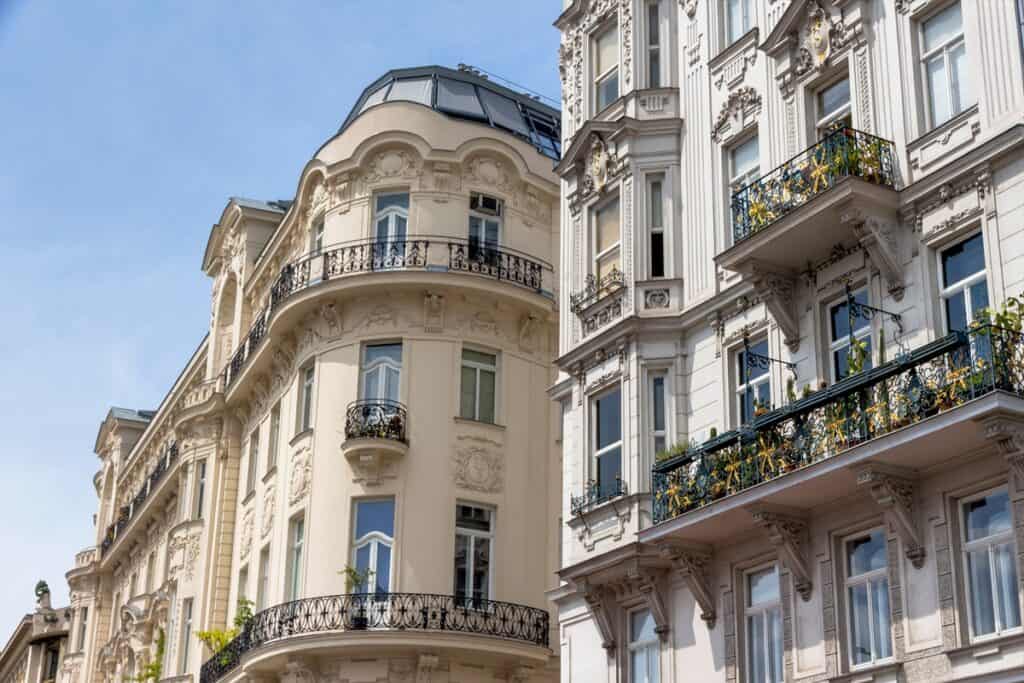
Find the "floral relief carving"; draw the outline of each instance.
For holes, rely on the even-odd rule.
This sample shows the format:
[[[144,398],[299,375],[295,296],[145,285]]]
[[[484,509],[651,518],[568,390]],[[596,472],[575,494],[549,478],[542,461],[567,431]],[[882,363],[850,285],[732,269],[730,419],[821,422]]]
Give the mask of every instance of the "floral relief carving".
[[[762,98],[753,87],[744,86],[731,93],[722,106],[711,132],[712,140],[721,144],[725,137],[724,133],[732,128],[741,129],[745,119],[755,115],[760,110],[762,103]]]
[[[504,484],[504,464],[502,455],[498,451],[500,444],[485,438],[464,435],[459,437],[457,445],[452,456],[453,476],[455,484],[461,488],[487,493],[496,493],[502,491]]]
[[[506,163],[492,157],[480,155],[473,158],[466,164],[465,173],[465,179],[467,183],[493,188],[509,193],[515,191]]]
[[[371,184],[394,178],[414,178],[421,175],[422,171],[417,162],[416,158],[409,152],[402,150],[388,150],[376,154],[370,161],[368,170],[364,178],[366,182]]]
[[[250,507],[244,514],[242,519],[240,537],[240,556],[242,559],[247,558],[250,552],[253,538],[254,526],[254,512]]]
[[[294,505],[304,497],[308,492],[311,478],[311,470],[310,451],[308,446],[304,446],[293,454],[291,462],[291,472],[289,480],[289,504]]]
[[[273,528],[274,515],[275,511],[276,498],[274,488],[269,488],[264,499],[262,508],[261,531],[261,536],[265,537],[269,535]]]

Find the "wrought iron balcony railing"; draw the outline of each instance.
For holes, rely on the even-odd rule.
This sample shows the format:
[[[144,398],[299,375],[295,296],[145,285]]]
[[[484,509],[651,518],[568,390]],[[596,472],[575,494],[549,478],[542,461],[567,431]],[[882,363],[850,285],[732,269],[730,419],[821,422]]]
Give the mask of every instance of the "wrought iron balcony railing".
[[[177,443],[171,443],[144,479],[142,484],[137,492],[131,499],[130,504],[121,507],[116,521],[107,527],[105,534],[100,546],[101,557],[105,554],[139,512],[150,495],[177,459],[179,454]]]
[[[394,271],[422,270],[467,273],[506,282],[532,290],[545,296],[553,297],[553,270],[550,265],[510,248],[444,237],[381,241],[365,240],[322,249],[284,266],[271,287],[269,304],[257,314],[249,330],[223,370],[224,388],[230,387],[267,334],[270,316],[293,295],[316,285],[357,274]],[[447,262],[442,250],[435,260],[431,258],[431,243],[447,247]]]
[[[625,288],[625,276],[623,272],[614,266],[607,274],[599,278],[591,274],[587,275],[583,289],[570,295],[570,308],[577,314],[591,305],[604,298]]]
[[[835,456],[859,444],[952,409],[993,391],[1004,391],[1024,397],[1024,340],[1015,332],[987,325],[965,332],[955,332],[885,364],[847,378],[829,388],[753,419],[750,424],[722,435],[684,453],[656,464],[652,471],[654,523],[660,523],[798,469]]]
[[[347,407],[345,433],[346,439],[369,438],[387,439],[407,443],[406,428],[408,418],[405,406],[398,402],[380,399],[363,399],[352,403]]]
[[[844,127],[837,130],[777,168],[746,186],[733,192],[731,203],[734,243],[746,239],[835,185],[844,178],[853,177],[895,189],[895,162],[892,142],[849,128]]]
[[[583,493],[579,496],[570,496],[570,508],[573,515],[579,515],[591,508],[614,499],[627,495],[628,491],[627,487],[620,477],[616,477],[613,481],[603,486],[599,482],[592,480],[586,483]]]
[[[300,635],[334,632],[372,630],[407,630],[441,632],[459,632],[519,641],[542,647],[549,646],[550,615],[546,610],[512,603],[460,598],[447,595],[379,592],[348,594],[309,598],[278,605],[259,612],[226,647],[203,664],[199,679],[200,683],[214,683],[235,669],[246,654],[269,643]]]

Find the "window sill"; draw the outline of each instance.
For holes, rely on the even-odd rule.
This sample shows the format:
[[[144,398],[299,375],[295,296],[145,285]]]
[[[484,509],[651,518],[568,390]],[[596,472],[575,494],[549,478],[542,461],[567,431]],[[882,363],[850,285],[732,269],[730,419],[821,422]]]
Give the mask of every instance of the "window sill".
[[[836,677],[830,678],[829,681],[837,683],[869,683],[878,679],[878,677],[887,674],[896,674],[902,670],[903,664],[904,663],[890,660],[882,663],[878,663],[853,670]]]
[[[265,472],[263,476],[261,481],[265,484],[276,475],[277,471],[277,466],[275,465]]]
[[[454,421],[458,424],[473,425],[488,429],[504,432],[506,429],[505,425],[489,422],[477,420],[460,416],[455,416]]]
[[[907,151],[917,148],[932,139],[944,136],[947,132],[956,127],[965,121],[978,114],[979,110],[978,104],[976,103],[949,119],[924,131],[919,137],[907,143]]]
[[[1000,654],[1003,648],[1024,644],[1024,630],[1017,630],[1003,634],[981,637],[966,645],[945,651],[949,657],[962,656],[970,656],[976,659],[981,659],[995,655]]]
[[[304,430],[297,433],[289,442],[289,446],[294,446],[298,442],[309,436],[311,436],[314,430],[311,428],[309,428]]]

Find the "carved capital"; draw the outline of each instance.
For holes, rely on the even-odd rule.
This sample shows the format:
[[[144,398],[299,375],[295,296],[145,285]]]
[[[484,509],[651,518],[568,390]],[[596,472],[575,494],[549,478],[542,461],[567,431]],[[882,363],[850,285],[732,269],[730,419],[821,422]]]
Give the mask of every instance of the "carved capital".
[[[712,556],[710,550],[702,547],[691,547],[676,545],[666,545],[661,548],[661,552],[671,563],[673,568],[684,581],[696,600],[701,610],[701,619],[705,621],[709,629],[714,629],[717,616],[713,591],[709,573]]]
[[[926,553],[923,538],[919,532],[915,521],[914,484],[910,480],[873,468],[866,468],[857,474],[857,485],[868,489],[876,503],[884,512],[887,524],[900,538],[907,558],[911,561],[914,567],[919,569],[923,566]]]
[[[766,531],[769,541],[777,550],[779,562],[789,570],[794,580],[794,588],[805,602],[809,600],[813,586],[809,564],[805,556],[804,536],[807,526],[805,520],[763,509],[755,509],[751,511],[755,521]]]

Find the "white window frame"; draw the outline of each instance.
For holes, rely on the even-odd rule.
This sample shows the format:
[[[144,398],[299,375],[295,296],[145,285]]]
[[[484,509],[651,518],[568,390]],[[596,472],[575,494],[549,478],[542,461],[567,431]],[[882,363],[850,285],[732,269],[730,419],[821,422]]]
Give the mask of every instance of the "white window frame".
[[[874,582],[884,578],[887,593],[890,589],[888,555],[886,555],[886,565],[882,568],[873,570],[851,577],[849,573],[849,564],[848,543],[853,540],[881,532],[884,543],[888,543],[885,527],[873,527],[843,536],[840,541],[842,567],[844,614],[846,633],[846,658],[850,671],[857,671],[893,661],[896,655],[891,629],[893,625],[891,595],[886,597],[890,612],[888,616],[890,627],[889,636],[890,657],[877,657],[872,645],[871,660],[860,664],[853,663],[853,632],[851,615],[853,608],[850,589],[866,583],[869,597],[868,604],[869,634],[874,633],[874,624],[877,617],[871,597],[875,588]]]
[[[250,433],[248,447],[247,477],[246,486],[246,497],[254,493],[256,486],[256,481],[258,474],[258,460],[260,441],[260,430],[258,424]]]
[[[589,402],[589,425],[591,444],[591,452],[590,465],[592,469],[593,480],[599,487],[598,468],[599,458],[606,453],[612,452],[615,448],[619,449],[619,461],[620,481],[625,481],[625,455],[623,451],[624,439],[624,421],[622,417],[623,407],[622,401],[623,393],[621,382],[617,384],[591,396]],[[620,435],[618,440],[602,448],[598,448],[598,401],[616,392],[619,392],[619,429]],[[604,498],[605,492],[599,490],[599,494]]]
[[[750,31],[754,24],[753,17],[753,5],[752,0],[739,0],[741,14],[740,21],[740,31],[735,35],[731,34],[732,15],[729,0],[727,0],[723,3],[724,37],[724,47],[728,47],[736,42]]]
[[[270,566],[270,545],[268,544],[261,548],[258,559],[257,573],[256,612],[266,609],[270,586],[269,582]]]
[[[650,369],[647,374],[648,384],[647,398],[648,400],[650,419],[649,429],[650,439],[649,445],[652,450],[652,464],[658,453],[668,448],[669,418],[669,393],[668,370],[664,368]],[[662,426],[661,430],[657,428],[656,394],[657,390],[657,384],[660,379],[662,398],[662,408],[665,413],[661,416]],[[659,449],[659,439],[662,445]]]
[[[268,473],[276,467],[279,458],[280,442],[281,402],[279,399],[272,408],[268,419],[269,423],[268,428],[268,447],[266,471]]]
[[[943,328],[947,334],[951,331],[946,306],[946,300],[962,292],[964,296],[964,303],[966,308],[965,317],[969,325],[973,317],[974,308],[971,299],[971,288],[985,279],[987,288],[988,271],[986,263],[980,270],[969,276],[948,286],[943,285],[944,276],[943,255],[949,250],[962,244],[975,237],[983,234],[979,232],[974,232],[961,239],[946,245],[936,251],[937,273],[937,282],[940,300],[940,314],[943,321]],[[982,235],[982,250],[983,258],[987,260],[985,239]]]
[[[372,569],[377,567],[378,552],[381,546],[387,547],[390,551],[390,559],[388,567],[388,585],[385,590],[390,594],[393,584],[395,560],[395,538],[377,530],[371,531],[359,537],[355,537],[358,527],[358,518],[359,504],[364,502],[391,501],[392,505],[392,524],[394,528],[397,514],[397,503],[395,497],[376,497],[372,498],[357,498],[352,501],[352,516],[350,562],[352,567],[357,567],[357,552],[364,547],[369,546],[370,550],[367,568]],[[367,592],[371,594],[376,594],[376,573],[372,577],[365,587]]]
[[[394,206],[390,206],[378,211],[377,204],[379,198],[394,195],[405,195],[411,209],[411,196],[407,189],[373,193],[373,211],[372,234],[375,244],[389,244],[405,242],[408,238],[409,222],[409,208]],[[379,222],[383,219],[387,219],[387,225],[385,229],[386,234],[383,238],[379,233]],[[400,231],[398,218],[404,219],[404,226]]]
[[[761,155],[759,134],[755,132],[729,146],[726,152],[726,160],[728,172],[728,180],[726,190],[726,212],[728,229],[727,242],[731,244],[734,238],[734,219],[732,205],[733,194],[749,185],[761,177]],[[743,169],[737,168],[737,152],[747,144],[753,144],[757,150],[757,163]]]
[[[1000,485],[962,498],[957,501],[960,530],[961,560],[960,564],[963,574],[963,586],[967,616],[968,632],[972,643],[982,642],[1013,634],[1024,632],[1024,605],[1022,605],[1019,575],[1020,571],[1015,533],[1014,514],[1014,500],[1009,494],[1007,485]],[[992,555],[992,548],[1006,544],[1011,544],[1013,561],[1017,564],[1018,579],[1016,589],[1019,611],[1022,617],[1022,626],[1003,628],[1002,622],[1004,618],[1000,611],[999,602],[992,595],[995,629],[992,633],[978,635],[974,634],[974,620],[968,559],[970,552],[984,549],[988,551],[992,585],[996,584],[995,566]],[[970,503],[998,492],[1007,492],[1011,519],[1010,530],[972,541],[967,541],[967,523],[966,506]]]
[[[398,395],[394,400],[399,402],[402,394],[402,359],[396,363],[393,359],[385,357],[367,362],[367,352],[369,348],[384,346],[398,346],[400,351],[400,359],[404,357],[405,349],[402,341],[374,341],[376,342],[363,344],[361,353],[360,374],[360,398],[364,400],[393,400],[380,397],[386,393],[386,369],[396,370],[398,374],[397,387]],[[385,371],[377,375],[377,385],[371,395],[369,383],[369,375],[380,367],[384,367]]]
[[[310,238],[309,249],[310,255],[318,255],[322,253],[324,244],[325,226],[325,220],[323,214],[313,220],[310,230]]]
[[[647,0],[645,4],[647,67],[647,88],[659,88],[664,87],[664,65],[662,61],[662,47],[664,32],[661,18],[662,0]]]
[[[315,363],[309,363],[301,368],[299,372],[296,412],[296,434],[311,430],[313,426],[313,415],[315,379]]]
[[[832,81],[818,88],[814,94],[814,105],[816,116],[816,130],[818,139],[822,141],[829,133],[831,128],[836,122],[849,117],[851,128],[853,124],[852,95],[852,85],[848,73],[844,73],[843,77]],[[846,104],[832,113],[826,114],[822,111],[821,97],[825,91],[843,82],[847,81],[850,96]]]
[[[498,424],[498,411],[499,377],[498,372],[499,362],[499,353],[470,347],[463,347],[463,351],[467,350],[482,354],[494,356],[494,364],[490,365],[480,362],[466,359],[464,354],[460,354],[460,407],[459,411],[461,414],[461,368],[471,368],[474,372],[474,412],[473,416],[460,415],[461,418],[482,421],[480,417],[480,378],[481,372],[491,371],[494,376],[494,391],[492,411],[494,418],[493,424]]]
[[[781,571],[777,562],[769,562],[748,569],[742,572],[743,635],[744,637],[743,668],[746,673],[744,680],[750,682],[750,664],[754,650],[753,638],[750,629],[750,617],[761,617],[763,633],[767,634],[767,617],[770,612],[777,611],[780,630],[780,642],[783,646],[784,657],[784,636],[781,632],[783,625],[781,586]],[[777,586],[777,599],[772,602],[759,603],[755,605],[751,604],[750,584],[749,579],[752,575],[761,573],[774,567]],[[771,644],[766,636],[760,648],[761,656],[765,658],[765,671],[769,669],[767,663],[772,660]],[[779,674],[784,676],[784,671],[780,671]]]
[[[619,32],[620,27],[617,20],[603,25],[591,35],[591,54],[595,67],[591,81],[594,91],[593,102],[595,115],[602,111],[622,96],[622,82],[618,81],[616,97],[602,106],[600,99],[601,85],[614,75],[618,79],[621,55],[620,54],[621,36]],[[600,73],[596,72],[598,45],[601,37],[612,31],[616,33],[616,58],[613,64]]]
[[[829,302],[825,308],[827,333],[829,345],[829,354],[828,359],[829,375],[833,384],[841,379],[836,376],[835,357],[836,352],[845,349],[848,355],[850,343],[849,336],[845,336],[840,339],[832,339],[832,309],[848,302],[844,293],[842,296]],[[858,341],[871,340],[873,327],[871,319],[860,317],[856,320],[861,322],[863,326],[853,329],[853,336]],[[862,292],[867,294],[866,299],[869,306],[871,301],[869,288],[865,285],[851,290],[851,294],[855,297]],[[867,361],[873,362],[871,356],[874,352],[873,348],[869,348]]]
[[[287,583],[287,598],[289,602],[299,599],[302,591],[302,577],[306,537],[305,520],[305,515],[302,513],[291,518],[288,530],[288,560]]]
[[[645,178],[645,188],[647,212],[648,237],[648,276],[652,279],[659,279],[668,277],[669,270],[668,265],[669,259],[666,223],[665,201],[666,181],[667,174],[663,172],[649,173]],[[661,275],[655,275],[654,248],[654,235],[661,235]],[[660,219],[659,224],[655,225],[655,202],[653,189],[656,183],[660,185],[659,193],[660,199]],[[620,215],[620,243],[621,241],[621,213]]]
[[[626,628],[628,641],[627,652],[628,679],[629,683],[657,683],[661,680],[660,641],[656,634],[653,638],[641,640],[634,640],[633,628],[633,615],[646,612],[650,614],[649,607],[637,607],[626,612]],[[637,681],[636,673],[633,669],[633,655],[637,652],[644,652],[648,659],[648,665],[653,660],[657,668],[658,674],[655,681]]]
[[[469,220],[467,229],[469,241],[471,246],[476,239],[477,248],[485,253],[489,250],[498,249],[502,242],[504,227],[503,223],[504,213],[504,204],[503,200],[492,195],[473,192],[470,199]],[[487,223],[495,224],[496,228],[496,236],[493,242],[487,239]],[[484,200],[491,200],[497,203],[497,207],[495,213],[482,208]],[[473,232],[473,219],[477,219],[481,233],[474,238]]]
[[[961,89],[954,95],[951,67],[949,56],[950,52],[957,47],[963,45],[966,51],[963,17],[963,4],[958,0],[947,4],[940,9],[918,23],[918,39],[921,50],[920,59],[920,65],[927,120],[927,130],[931,130],[953,119],[971,107],[973,103],[960,102],[960,109],[956,108],[956,99],[963,97],[964,93]],[[961,21],[960,32],[943,43],[925,52],[924,41],[925,24],[956,4],[960,4],[961,14]],[[943,73],[946,80],[949,103],[950,117],[942,121],[936,121],[932,105],[933,95],[928,75],[928,63],[937,56],[941,56],[943,61]]]
[[[202,519],[205,499],[207,460],[204,458],[195,462],[195,467],[196,474],[195,487],[194,514],[193,519]]]
[[[751,395],[756,398],[759,387],[767,383],[769,403],[772,399],[771,367],[764,369],[764,373],[748,381],[747,364],[747,358],[743,358],[743,369],[739,367],[740,356],[745,353],[745,348],[741,345],[733,349],[732,356],[732,372],[737,372],[734,383],[734,395],[735,425],[743,424],[743,413],[747,387],[751,389]],[[767,337],[762,335],[748,341],[749,349],[763,342],[768,343],[770,348],[770,343]],[[756,416],[752,414],[748,417],[752,420]],[[771,404],[765,407],[770,410]]]
[[[467,540],[468,559],[467,566],[467,585],[462,587],[466,597],[461,600],[472,606],[475,600],[472,596],[472,582],[475,571],[475,547],[477,539],[484,539],[489,541],[489,552],[490,556],[487,579],[487,595],[485,601],[494,601],[494,582],[495,552],[496,548],[495,539],[495,509],[491,506],[468,502],[456,501],[455,530],[456,542],[459,536],[465,536]],[[470,507],[485,510],[489,513],[489,530],[485,532],[458,526],[458,506]],[[455,583],[455,577],[453,576],[453,588]]]
[[[622,204],[620,195],[616,194],[591,210],[591,241],[592,247],[591,272],[595,278],[600,278],[600,261],[613,254],[617,254],[618,263],[615,267],[618,271],[622,271],[622,256],[621,252],[622,240]],[[598,251],[598,215],[609,208],[613,203],[617,206],[618,222],[618,238],[616,242],[602,251]]]
[[[77,646],[76,651],[80,652],[84,651],[87,637],[89,605],[85,605],[80,608],[78,618],[78,623]]]
[[[184,675],[188,670],[188,666],[192,633],[194,603],[192,598],[185,598],[182,604],[181,643],[181,654],[179,660],[179,674]]]

